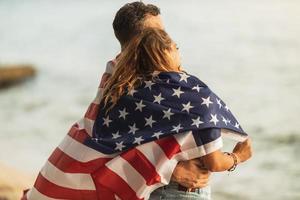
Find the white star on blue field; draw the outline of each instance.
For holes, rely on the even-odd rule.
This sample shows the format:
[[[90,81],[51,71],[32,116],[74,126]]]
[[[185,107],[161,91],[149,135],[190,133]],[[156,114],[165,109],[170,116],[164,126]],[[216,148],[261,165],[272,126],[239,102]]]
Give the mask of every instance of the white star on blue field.
[[[116,105],[106,114],[103,103],[100,104],[101,108],[95,121],[93,129],[93,139],[85,141],[85,144],[99,151],[109,154],[126,150],[138,145],[165,137],[170,135],[188,131],[193,131],[196,143],[200,146],[203,141],[213,140],[220,135],[220,128],[225,128],[233,131],[241,135],[247,135],[243,130],[231,112],[226,104],[201,81],[196,77],[184,72],[180,73],[174,72],[162,72],[154,75],[151,79],[146,80],[138,87],[126,92],[120,99]]]

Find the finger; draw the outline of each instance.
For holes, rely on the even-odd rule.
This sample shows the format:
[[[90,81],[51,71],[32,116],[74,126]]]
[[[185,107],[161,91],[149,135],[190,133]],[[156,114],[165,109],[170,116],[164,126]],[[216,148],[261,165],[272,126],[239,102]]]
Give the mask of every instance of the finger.
[[[207,177],[202,179],[199,179],[199,182],[206,183],[208,183],[210,180],[210,176]]]
[[[199,184],[207,184],[209,182],[209,178],[203,178],[201,179],[200,179],[196,182]]]
[[[205,187],[209,185],[209,182],[207,181],[205,182],[199,182],[193,187],[196,188],[201,188]]]
[[[196,180],[196,182],[208,182],[210,178],[210,175],[208,174],[204,175],[202,175],[197,177]]]
[[[201,175],[204,174],[210,176],[211,174],[211,172],[206,168],[198,168],[197,171],[197,173]]]
[[[210,177],[210,173],[204,172],[206,173],[196,172],[195,177],[197,177],[197,179],[208,179]]]
[[[198,173],[205,174],[210,174],[211,173],[208,169],[202,168],[198,168]]]

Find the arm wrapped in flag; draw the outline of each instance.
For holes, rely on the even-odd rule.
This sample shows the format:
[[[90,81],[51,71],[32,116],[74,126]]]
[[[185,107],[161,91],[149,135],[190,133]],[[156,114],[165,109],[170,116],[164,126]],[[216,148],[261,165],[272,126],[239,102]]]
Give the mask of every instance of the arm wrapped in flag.
[[[93,132],[93,137],[90,141],[86,141],[86,145],[108,154],[121,152],[121,154],[108,162],[93,175],[96,184],[101,188],[105,188],[113,194],[122,199],[147,199],[153,190],[169,183],[172,173],[178,161],[191,159],[203,156],[219,149],[222,148],[221,129],[229,129],[231,134],[239,138],[246,138],[247,134],[243,130],[224,102],[215,94],[201,81],[197,78],[186,73],[166,72],[162,72],[154,75],[152,80],[145,80],[141,86],[131,91],[121,97],[117,104],[106,115],[104,106],[102,105],[95,122]]]

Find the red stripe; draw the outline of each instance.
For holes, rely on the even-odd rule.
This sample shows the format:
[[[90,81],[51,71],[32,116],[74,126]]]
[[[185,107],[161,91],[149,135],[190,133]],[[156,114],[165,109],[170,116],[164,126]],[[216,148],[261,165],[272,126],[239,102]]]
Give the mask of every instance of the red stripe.
[[[146,184],[149,185],[153,185],[153,184],[161,182],[160,176],[157,172],[156,169],[143,153],[138,150],[138,149],[135,148],[131,150],[126,152],[120,156],[123,158],[128,162],[129,162],[131,166],[135,168],[135,170],[139,172],[144,178],[146,180]]]
[[[169,136],[155,141],[161,148],[169,159],[170,159],[176,154],[181,152],[180,145],[177,141],[173,136]]]
[[[68,135],[77,141],[81,143],[83,143],[86,139],[86,138],[90,137],[85,129],[79,129],[78,125],[73,125],[70,130],[69,129]]]
[[[97,159],[87,162],[81,162],[74,159],[68,155],[58,148],[55,149],[55,150],[49,158],[48,160],[56,167],[62,171],[66,173],[91,173],[95,171],[97,169],[102,166],[107,162],[111,160],[111,158],[101,158]]]
[[[46,196],[51,198],[79,200],[97,200],[97,195],[95,190],[78,190],[62,187],[54,184],[43,177],[42,174],[39,174],[35,183],[34,186],[39,192]]]
[[[107,82],[111,76],[111,74],[105,72],[102,76],[101,81],[99,87],[100,88],[104,88]]]
[[[101,186],[102,187],[97,188],[97,190],[98,200],[114,200],[116,199],[114,193]]]
[[[135,191],[118,175],[109,169],[109,168],[105,166],[92,175],[97,189],[95,190],[98,191],[101,187],[103,190],[103,187],[115,194],[120,198],[126,200],[141,200],[136,195]],[[98,197],[100,197],[102,193],[98,193]],[[107,200],[111,200],[109,199],[104,199]]]
[[[96,118],[100,107],[99,104],[91,103],[89,106],[89,107],[85,115],[85,118],[87,118],[91,120],[95,120]]]

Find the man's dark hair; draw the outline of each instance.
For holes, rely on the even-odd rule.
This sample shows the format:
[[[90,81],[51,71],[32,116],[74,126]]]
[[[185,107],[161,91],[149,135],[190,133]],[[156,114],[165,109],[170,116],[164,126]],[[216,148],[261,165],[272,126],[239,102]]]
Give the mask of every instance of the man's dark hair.
[[[151,15],[156,16],[160,14],[160,10],[157,6],[150,4],[145,4],[142,2],[135,2],[131,3],[126,4],[117,12],[113,22],[113,26],[115,35],[121,44],[122,45],[123,45],[130,41],[130,39],[136,35],[141,32],[144,20],[147,15]]]

